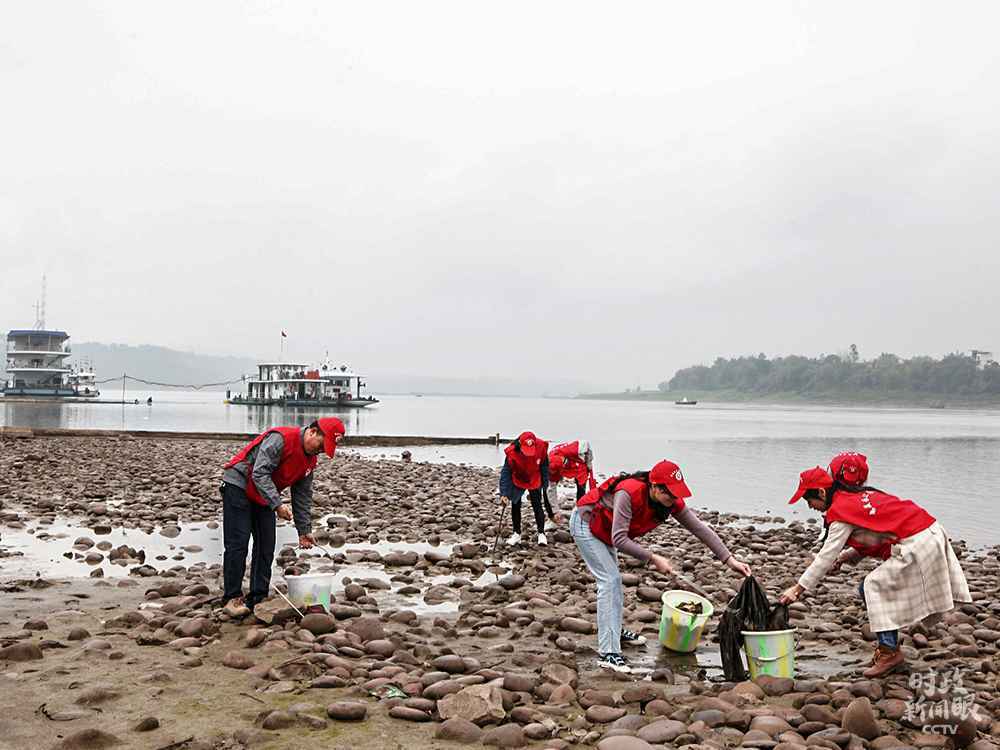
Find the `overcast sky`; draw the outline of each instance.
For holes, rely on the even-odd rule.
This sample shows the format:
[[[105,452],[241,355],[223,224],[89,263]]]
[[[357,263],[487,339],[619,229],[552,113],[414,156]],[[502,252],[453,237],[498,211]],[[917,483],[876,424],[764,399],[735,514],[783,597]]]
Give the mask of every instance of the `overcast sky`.
[[[681,366],[733,355],[837,352],[856,342],[864,358],[886,350],[905,355],[999,347],[997,287],[1000,276],[1000,66],[996,43],[1000,6],[993,2],[724,3],[438,2],[72,2],[7,3],[0,28],[0,327],[31,327],[42,271],[48,274],[48,325],[68,330],[76,341],[161,345],[207,353],[275,357],[282,328],[288,332],[286,353],[309,360],[330,354],[369,372],[576,378],[613,385],[655,384]]]

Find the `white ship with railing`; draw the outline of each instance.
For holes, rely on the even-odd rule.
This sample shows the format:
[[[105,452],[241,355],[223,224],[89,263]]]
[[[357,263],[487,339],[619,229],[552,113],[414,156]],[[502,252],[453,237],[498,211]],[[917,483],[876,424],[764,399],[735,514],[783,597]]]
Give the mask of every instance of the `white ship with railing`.
[[[5,398],[95,398],[100,395],[96,382],[96,374],[90,365],[78,369],[69,365],[67,361],[73,354],[66,331],[37,329],[13,329],[7,333],[6,366],[7,377],[2,392]]]
[[[271,362],[258,364],[258,377],[246,379],[247,393],[234,395],[227,391],[226,403],[238,405],[304,407],[350,407],[363,408],[380,402],[372,396],[362,396],[361,390],[366,387],[361,375],[353,371],[346,365],[334,366],[327,355],[323,362],[316,367],[300,362]]]

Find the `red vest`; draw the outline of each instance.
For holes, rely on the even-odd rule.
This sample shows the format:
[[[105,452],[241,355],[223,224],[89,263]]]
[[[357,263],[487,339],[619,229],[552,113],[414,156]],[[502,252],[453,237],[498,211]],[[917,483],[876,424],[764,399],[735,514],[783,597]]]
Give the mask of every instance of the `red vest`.
[[[283,450],[278,468],[272,473],[272,479],[279,492],[297,482],[313,471],[317,463],[317,456],[310,456],[305,453],[301,437],[301,427],[278,427],[264,432],[243,448],[226,464],[225,468],[231,468],[237,464],[246,460],[247,455],[269,435],[276,432],[282,435],[284,442]],[[247,478],[246,494],[249,499],[261,505],[267,505],[267,501],[261,496],[252,480],[252,466]]]
[[[647,533],[662,523],[655,515],[648,497],[648,485],[637,479],[626,479],[619,482],[615,488],[616,493],[623,490],[631,497],[632,515],[628,531],[628,538],[634,539]],[[609,546],[613,545],[612,539],[613,509],[606,506],[600,499],[609,491],[610,484],[618,478],[612,477],[587,493],[577,501],[577,507],[593,506],[589,524],[591,532],[594,536]],[[671,515],[683,510],[685,504],[683,499],[677,498],[671,509]]]
[[[579,441],[557,445],[550,454],[550,482],[557,482],[564,478],[572,479],[579,485],[585,485],[589,476],[591,479],[591,490],[596,486],[588,466],[579,453]],[[559,458],[565,459],[565,466]],[[552,468],[558,463],[558,468]]]
[[[839,521],[876,532],[893,535],[898,540],[910,537],[930,527],[937,520],[911,500],[904,499],[875,490],[852,492],[840,490],[834,494],[831,506],[825,513],[825,520],[829,523]],[[889,543],[876,547],[865,546],[853,540],[848,540],[848,545],[868,556],[887,558],[891,552]]]
[[[523,489],[537,489],[541,487],[541,465],[543,458],[547,457],[548,443],[540,439],[535,440],[536,456],[530,458],[514,448],[513,444],[506,446],[505,452],[511,472],[512,481],[516,487]]]

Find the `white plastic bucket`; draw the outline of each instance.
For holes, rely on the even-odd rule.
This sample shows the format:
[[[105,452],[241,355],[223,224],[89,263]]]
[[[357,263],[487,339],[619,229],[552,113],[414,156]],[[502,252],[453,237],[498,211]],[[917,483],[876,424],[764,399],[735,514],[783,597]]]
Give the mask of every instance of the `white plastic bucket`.
[[[284,576],[288,589],[288,598],[297,608],[304,609],[319,605],[329,612],[330,606],[334,576],[333,572],[326,574],[313,574],[294,576]]]
[[[659,634],[659,640],[666,647],[674,651],[685,653],[693,652],[697,647],[706,622],[714,612],[714,607],[709,600],[691,592],[682,590],[672,590],[664,593],[661,598],[663,603]],[[679,609],[674,606],[686,602],[701,602],[703,609],[703,614],[692,614]]]
[[[780,677],[794,677],[795,667],[795,628],[783,630],[758,632],[752,631],[742,631],[746,656],[751,679],[755,679],[761,675]]]

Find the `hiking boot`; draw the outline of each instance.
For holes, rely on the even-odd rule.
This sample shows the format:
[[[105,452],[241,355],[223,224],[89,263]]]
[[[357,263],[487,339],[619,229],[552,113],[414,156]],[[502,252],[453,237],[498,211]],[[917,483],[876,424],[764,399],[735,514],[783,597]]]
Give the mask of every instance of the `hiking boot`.
[[[227,601],[222,610],[230,617],[234,619],[241,619],[251,614],[251,609],[246,606],[243,597],[236,597]]]
[[[537,537],[537,544],[541,546],[545,546],[548,544],[546,535],[544,533],[540,533]]]
[[[521,541],[521,535],[518,533],[513,533],[506,541],[506,545],[512,547],[519,545]]]
[[[600,654],[599,667],[609,670],[621,673],[628,674],[631,670],[626,660],[618,653],[607,653]]]
[[[643,636],[627,629],[622,629],[620,636],[620,641],[623,646],[629,645],[630,646],[640,646],[646,643],[647,639]]]
[[[901,649],[891,649],[879,643],[874,653],[871,667],[863,672],[863,676],[870,679],[882,677],[892,672],[906,661]]]

